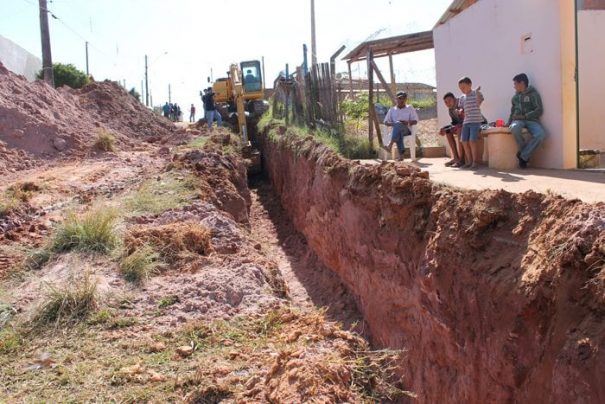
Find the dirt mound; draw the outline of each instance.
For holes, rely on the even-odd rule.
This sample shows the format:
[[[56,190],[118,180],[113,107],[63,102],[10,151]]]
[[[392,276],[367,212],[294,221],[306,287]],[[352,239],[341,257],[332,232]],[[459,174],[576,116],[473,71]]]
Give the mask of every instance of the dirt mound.
[[[102,82],[93,82],[81,89],[69,91],[78,97],[80,106],[87,111],[93,120],[101,123],[111,131],[122,134],[133,139],[146,139],[150,137],[162,138],[172,133],[175,129],[174,124],[166,119],[153,113],[115,82],[104,81]]]
[[[401,365],[401,373],[408,388],[419,393],[418,402],[577,402],[596,403],[605,401],[605,321],[605,203],[592,205],[537,193],[511,194],[505,191],[463,192],[434,185],[414,168],[397,162],[368,167],[345,160],[312,140],[277,136],[277,142],[263,137],[266,168],[287,212],[322,261],[340,276],[358,298],[375,345],[409,351]]]
[[[0,175],[11,172],[40,166],[40,160],[87,155],[100,133],[109,133],[113,135],[120,148],[128,148],[134,145],[133,139],[139,139],[168,137],[174,132],[174,127],[171,123],[147,110],[124,90],[113,82],[92,83],[80,90],[73,90],[65,88],[55,89],[41,81],[29,82],[24,77],[13,74],[0,64]]]
[[[232,136],[222,128],[218,133],[211,135],[201,150],[197,149],[188,151],[181,155],[174,155],[174,161],[194,171],[205,184],[199,185],[203,191],[200,197],[211,202],[230,214],[240,223],[248,223],[249,208],[251,203],[251,198],[247,183],[247,175],[246,166],[237,152],[240,145],[236,137]]]

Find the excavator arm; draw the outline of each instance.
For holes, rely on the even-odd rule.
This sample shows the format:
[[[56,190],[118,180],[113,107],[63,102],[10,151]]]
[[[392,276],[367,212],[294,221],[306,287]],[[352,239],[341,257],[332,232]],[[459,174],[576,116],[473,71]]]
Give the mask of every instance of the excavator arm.
[[[244,144],[248,144],[248,136],[245,110],[244,89],[241,72],[237,64],[231,64],[230,69],[230,76],[232,83],[233,98],[237,109],[238,125]]]

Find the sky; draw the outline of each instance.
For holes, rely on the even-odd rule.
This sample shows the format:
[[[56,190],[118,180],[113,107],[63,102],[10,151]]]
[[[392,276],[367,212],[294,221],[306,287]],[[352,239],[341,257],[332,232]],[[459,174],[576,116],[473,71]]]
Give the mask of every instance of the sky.
[[[148,55],[148,71],[149,89],[154,105],[159,105],[168,100],[168,88],[170,84],[172,102],[178,102],[185,111],[192,102],[200,109],[199,91],[209,85],[206,79],[224,77],[231,63],[264,58],[268,87],[288,63],[291,71],[303,62],[303,43],[311,48],[311,21],[310,0],[162,0],[48,0],[48,8],[52,14],[49,20],[53,62],[71,63],[82,71],[86,71],[85,42],[89,41],[89,71],[96,80],[109,79],[126,83],[127,90],[133,87],[140,93],[145,71],[145,55]],[[343,56],[365,40],[430,30],[452,0],[315,0],[317,56],[319,62],[328,62],[331,55],[342,45],[346,46]],[[38,0],[0,0],[0,34],[16,43],[34,55],[41,57]],[[394,57],[397,82],[422,82],[435,85],[434,52],[429,50]],[[353,78],[366,75],[365,63],[353,64]],[[377,63],[388,78],[388,58],[383,58]],[[347,72],[346,62],[338,62],[337,71]]]

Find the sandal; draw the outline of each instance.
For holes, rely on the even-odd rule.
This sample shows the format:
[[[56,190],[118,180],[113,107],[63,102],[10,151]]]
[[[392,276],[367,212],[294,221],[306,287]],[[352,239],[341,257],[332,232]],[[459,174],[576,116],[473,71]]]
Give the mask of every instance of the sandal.
[[[457,161],[454,159],[451,160],[445,163],[445,166],[448,167],[453,166]]]

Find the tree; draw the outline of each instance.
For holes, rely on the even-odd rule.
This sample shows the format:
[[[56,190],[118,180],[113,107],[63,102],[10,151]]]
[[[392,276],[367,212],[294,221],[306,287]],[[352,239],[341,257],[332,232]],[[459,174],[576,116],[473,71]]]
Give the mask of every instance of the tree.
[[[75,89],[81,88],[90,82],[85,73],[77,69],[74,65],[70,64],[54,63],[53,66],[54,80],[55,88],[65,85]],[[43,78],[43,73],[41,70],[37,75],[38,80]]]
[[[137,101],[140,101],[140,95],[133,86],[128,92],[129,94],[135,98],[136,98]]]

